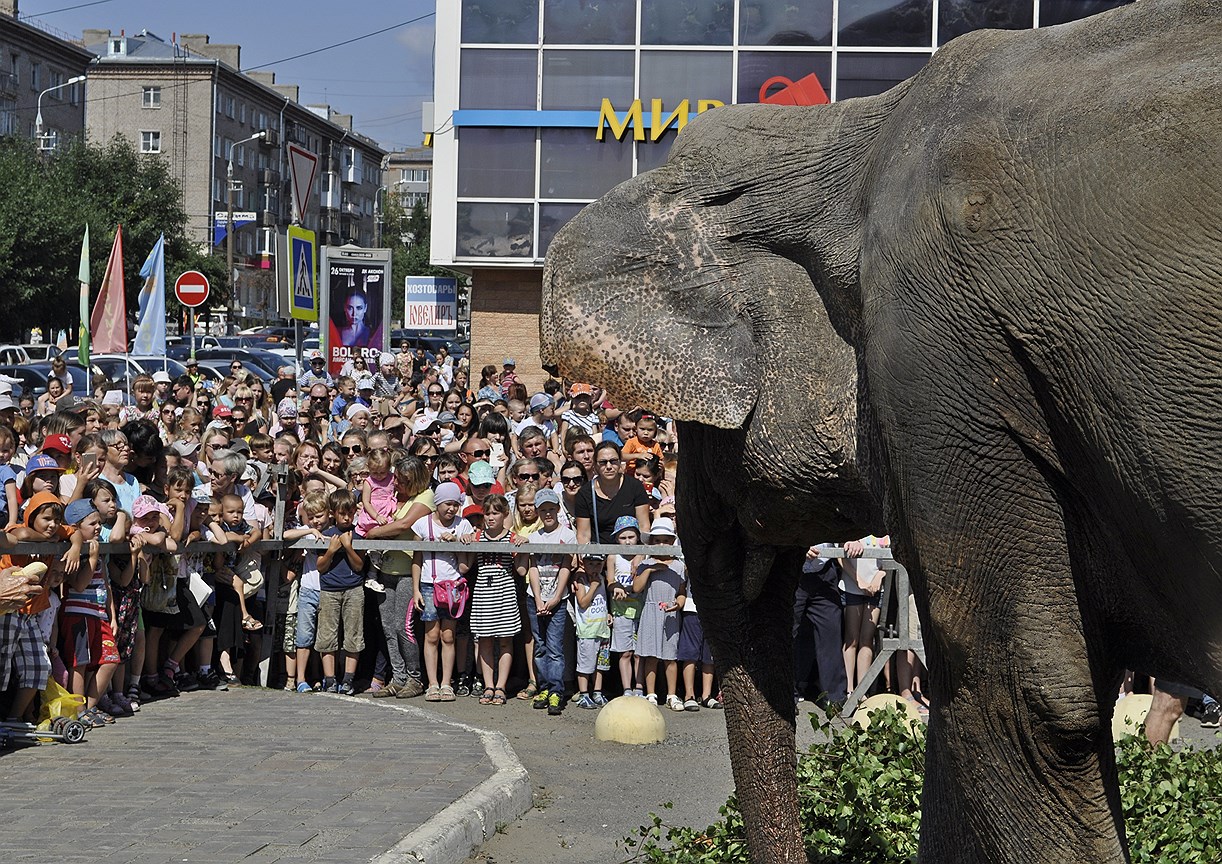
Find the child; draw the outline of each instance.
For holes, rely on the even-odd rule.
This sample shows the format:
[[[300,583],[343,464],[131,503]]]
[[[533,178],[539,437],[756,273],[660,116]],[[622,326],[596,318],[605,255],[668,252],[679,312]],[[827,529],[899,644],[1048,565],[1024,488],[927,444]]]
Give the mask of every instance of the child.
[[[475,578],[472,585],[471,614],[471,630],[478,639],[478,657],[484,685],[479,704],[504,705],[506,701],[506,686],[512,663],[514,639],[522,628],[517,592],[518,580],[527,574],[527,556],[504,553],[477,552],[475,556]],[[488,495],[483,503],[484,528],[472,535],[476,542],[502,542],[512,538],[507,523],[510,515],[508,502],[502,495]]]
[[[685,693],[684,710],[691,712],[699,711],[701,707],[718,709],[722,707],[714,689],[714,669],[711,651],[703,631],[689,583],[685,602],[680,613],[680,632],[676,658],[682,665],[682,674]],[[696,699],[696,676],[698,670],[701,677],[701,699]]]
[[[436,607],[434,584],[442,580],[458,581],[471,567],[471,553],[457,551],[452,552],[414,552],[412,566],[413,594],[416,607],[421,610],[421,618],[425,628],[424,661],[429,684],[425,694],[426,701],[455,701],[456,695],[451,683],[455,659],[455,640],[456,622],[452,610]],[[447,482],[438,486],[434,493],[435,513],[422,517],[412,525],[412,531],[423,540],[454,541],[471,532],[470,524],[459,516],[463,495],[457,483]]]
[[[0,692],[6,690],[15,677],[16,685],[5,721],[6,726],[25,724],[27,713],[36,696],[46,685],[52,670],[51,661],[38,619],[52,607],[54,590],[64,571],[59,566],[52,572],[42,560],[25,563],[20,572],[38,577],[44,589],[16,611],[0,616],[0,643],[7,646],[0,669]],[[29,540],[42,541],[60,539],[60,523],[47,521],[60,506],[49,496],[38,508],[31,508],[35,527],[28,524],[22,532],[11,528],[14,541],[22,534]],[[0,560],[0,572],[6,574],[17,571],[18,562],[6,554]]]
[[[87,550],[87,566],[81,566],[67,576],[61,617],[59,653],[69,672],[69,688],[74,694],[86,696],[86,706],[77,717],[88,726],[99,729],[115,718],[97,707],[99,699],[108,689],[120,659],[111,623],[113,610],[105,567],[100,558],[97,541],[100,530],[100,517],[90,501],[82,499],[72,503],[65,519],[77,529],[72,538],[74,548]]]
[[[297,592],[297,611],[293,637],[296,657],[292,669],[296,674],[295,689],[298,693],[309,693],[313,689],[307,679],[307,670],[311,650],[315,645],[321,589],[317,550],[304,550],[300,579],[293,582],[299,586]],[[286,540],[295,540],[310,536],[323,540],[327,539],[325,533],[332,525],[327,495],[321,492],[311,492],[304,497],[301,507],[305,522],[303,526],[285,531],[284,536]]]
[[[366,536],[371,528],[387,524],[398,505],[394,477],[391,467],[391,458],[388,450],[379,449],[370,452],[366,458],[369,475],[361,484],[361,504],[356,525],[357,534],[362,537]],[[385,593],[385,588],[378,580],[372,571],[364,586],[377,593]]]
[[[603,671],[610,671],[608,641],[611,635],[606,590],[603,577],[604,557],[596,554],[587,554],[582,556],[572,589],[576,600],[575,621],[577,642],[576,667],[579,694],[577,706],[584,709],[596,709],[606,704],[607,700],[602,692]],[[590,692],[590,676],[593,675],[593,693]]]
[[[18,514],[18,501],[17,474],[9,464],[17,449],[17,439],[12,429],[6,426],[0,426],[0,486],[4,487],[0,498],[0,524],[7,525],[11,521],[16,521]]]
[[[353,522],[357,509],[346,489],[330,492],[327,501],[333,525],[322,532],[329,540],[329,547],[317,558],[320,586],[317,633],[315,648],[321,655],[324,675],[323,691],[351,696],[355,693],[354,682],[358,656],[365,646],[363,632],[364,599],[363,574],[366,560],[352,548]],[[336,681],[336,656],[341,648],[339,634],[341,626],[343,631],[344,669],[342,681]]]
[[[230,589],[236,596],[240,612],[240,625],[242,630],[252,632],[262,629],[263,623],[249,614],[246,600],[255,595],[263,583],[262,574],[252,567],[258,563],[258,554],[249,551],[251,546],[262,538],[262,530],[258,526],[247,523],[244,518],[244,503],[240,496],[229,494],[220,499],[221,517],[221,528],[227,542],[239,544],[235,551],[219,551],[215,553],[215,569],[219,583]],[[219,615],[223,629],[228,616],[224,604]],[[223,594],[221,599],[229,599]],[[226,651],[223,645],[222,654]]]
[[[565,601],[569,594],[569,582],[573,560],[572,555],[550,554],[531,554],[528,573],[527,608],[535,643],[535,667],[540,689],[532,704],[535,709],[546,708],[551,716],[560,716],[563,709],[564,679],[564,635],[568,616]],[[531,496],[542,526],[528,537],[528,544],[576,543],[575,533],[559,524],[560,500],[552,489],[542,489]],[[530,489],[529,484],[519,492],[519,513],[522,508],[521,495]]]
[[[515,498],[513,534],[518,538],[524,540],[542,529],[543,525],[537,507],[537,501],[538,487],[533,483],[527,483],[518,490]]]
[[[646,699],[657,705],[657,664],[662,661],[667,685],[667,707],[680,712],[685,709],[677,694],[677,654],[679,631],[678,613],[686,602],[686,571],[682,561],[668,557],[650,556],[639,564],[633,584],[634,593],[645,593],[638,632],[637,651],[642,660],[641,668],[645,679]],[[656,520],[650,533],[650,544],[655,545],[673,545],[676,541],[674,526],[669,518],[661,517]]]
[[[28,460],[26,467],[26,475],[21,487],[21,497],[23,502],[30,502],[34,496],[42,492],[50,492],[55,495],[58,491],[60,475],[63,471],[54,458],[47,454],[39,453]]]
[[[649,456],[656,456],[660,465],[663,455],[662,447],[655,439],[657,434],[658,422],[655,416],[649,413],[641,413],[635,423],[635,437],[631,437],[625,440],[622,450],[622,458],[627,462],[643,459]]]
[[[644,597],[633,591],[634,575],[644,556],[614,555],[608,568],[607,581],[612,619],[611,652],[619,655],[619,670],[625,696],[644,696],[640,658],[636,654],[638,629]],[[634,516],[620,516],[614,525],[613,536],[619,545],[637,545],[641,543],[639,524]]]

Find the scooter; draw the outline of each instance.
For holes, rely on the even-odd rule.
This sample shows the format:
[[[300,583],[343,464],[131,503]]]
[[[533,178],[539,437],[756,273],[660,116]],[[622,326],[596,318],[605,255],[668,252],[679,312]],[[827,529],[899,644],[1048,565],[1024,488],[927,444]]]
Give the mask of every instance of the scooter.
[[[87,726],[76,718],[56,718],[50,722],[49,728],[43,729],[33,724],[13,721],[0,722],[0,747],[13,746],[24,744],[32,745],[49,741],[70,744],[80,743],[86,738]]]

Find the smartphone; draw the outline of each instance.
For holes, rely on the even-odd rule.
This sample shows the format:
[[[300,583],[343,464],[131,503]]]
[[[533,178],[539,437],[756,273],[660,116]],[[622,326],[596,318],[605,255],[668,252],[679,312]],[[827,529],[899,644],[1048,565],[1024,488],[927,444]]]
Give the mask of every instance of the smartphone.
[[[97,458],[97,454],[93,452],[89,452],[82,455],[80,460],[82,469],[87,470],[92,468],[96,462]]]

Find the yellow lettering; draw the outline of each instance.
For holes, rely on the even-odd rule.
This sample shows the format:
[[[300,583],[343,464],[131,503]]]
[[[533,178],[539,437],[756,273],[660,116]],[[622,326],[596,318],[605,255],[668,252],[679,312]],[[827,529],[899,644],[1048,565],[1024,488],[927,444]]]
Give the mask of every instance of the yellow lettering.
[[[643,108],[640,100],[634,100],[621,123],[610,100],[604,97],[601,104],[599,122],[596,135],[596,139],[600,141],[604,140],[604,125],[609,126],[615,140],[622,140],[625,133],[630,126],[633,131],[634,141],[645,141],[643,122]]]
[[[701,114],[708,110],[719,107],[724,107],[724,103],[721,101],[713,99],[703,99],[698,101],[698,108],[697,113]]]
[[[657,141],[669,126],[674,122],[676,131],[681,130],[687,123],[690,110],[689,100],[682,100],[673,112],[662,122],[662,100],[654,98],[651,102],[652,109],[651,114],[652,126],[651,141]]]

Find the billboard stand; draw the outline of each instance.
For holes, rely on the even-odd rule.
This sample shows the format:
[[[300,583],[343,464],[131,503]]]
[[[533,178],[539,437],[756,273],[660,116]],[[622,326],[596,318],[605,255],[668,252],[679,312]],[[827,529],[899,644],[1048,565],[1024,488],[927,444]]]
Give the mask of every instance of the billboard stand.
[[[356,356],[365,356],[370,372],[378,368],[378,355],[388,350],[391,328],[391,249],[367,249],[351,245],[322,247],[320,270],[320,338],[329,373],[334,376],[342,373]]]

